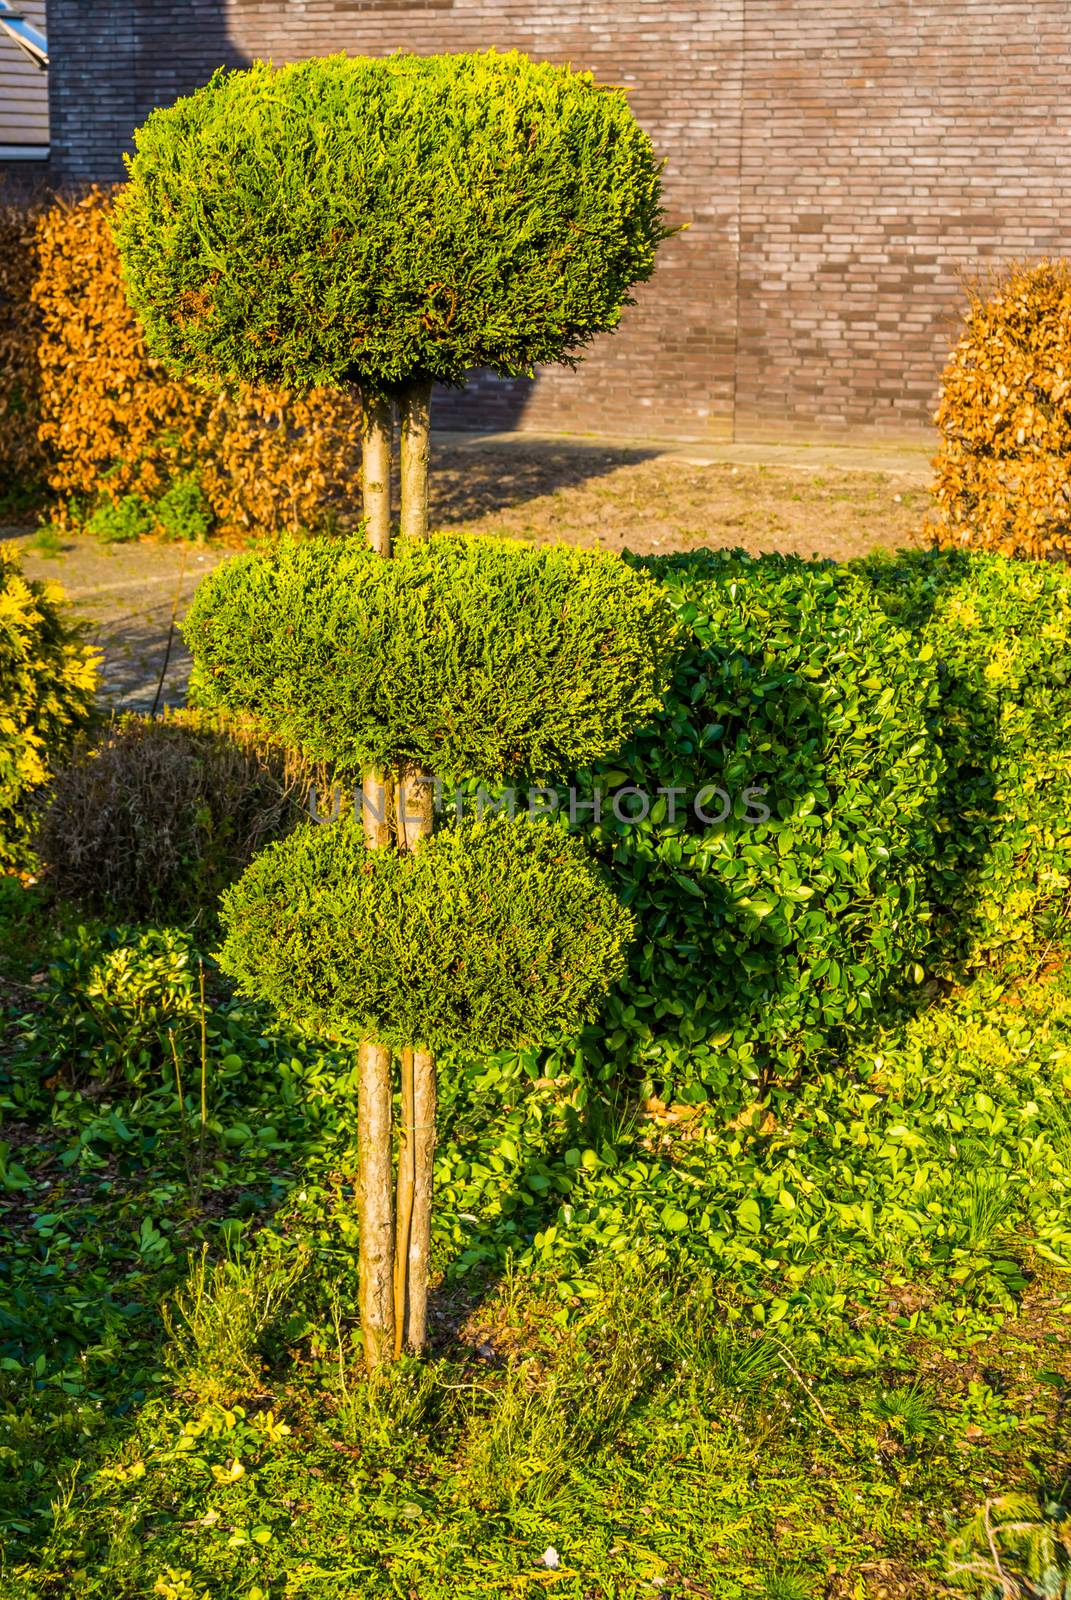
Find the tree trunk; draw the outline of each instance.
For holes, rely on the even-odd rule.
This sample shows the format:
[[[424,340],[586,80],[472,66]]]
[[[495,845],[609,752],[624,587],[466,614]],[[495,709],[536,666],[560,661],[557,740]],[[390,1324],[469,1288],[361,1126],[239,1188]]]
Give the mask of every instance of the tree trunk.
[[[392,1120],[391,1051],[372,1040],[362,1040],[359,1050],[358,1119],[360,1236],[359,1257],[359,1307],[366,1366],[370,1372],[392,1357],[395,1343],[394,1292],[392,1277],[393,1221],[392,1210]],[[368,542],[383,558],[391,555],[391,499],[392,407],[388,400],[364,396],[362,416],[363,505]],[[387,786],[381,774],[368,771],[362,778],[364,839],[369,850],[390,847]]]
[[[429,524],[429,480],[431,380],[421,380],[410,385],[404,390],[399,402],[400,418],[400,485],[401,489],[400,534],[402,538],[422,538],[427,535]]]
[[[394,1357],[398,1360],[405,1345],[409,1287],[408,1275],[410,1238],[415,1189],[414,1089],[413,1051],[410,1047],[400,1051],[400,1078],[401,1124],[397,1169],[396,1228],[394,1244],[393,1288],[394,1294]]]
[[[358,1126],[360,1210],[359,1282],[359,1305],[365,1361],[370,1372],[393,1356],[395,1333],[392,1273],[393,1234],[391,1197],[392,1157],[391,1124],[392,1101],[390,1049],[369,1040],[362,1040],[359,1049]]]
[[[430,1051],[415,1049],[403,1054],[403,1158],[399,1159],[397,1256],[396,1261],[396,1347],[406,1346],[418,1354],[426,1344],[428,1282],[430,1258],[436,1104],[435,1057]],[[400,532],[402,538],[421,539],[429,532],[430,380],[411,384],[400,398],[400,475],[401,487]],[[401,774],[398,789],[398,848],[413,851],[431,834],[434,821],[432,789],[421,769],[413,768]]]
[[[396,1351],[404,1346],[419,1354],[426,1343],[428,1283],[430,1258],[436,1102],[435,1057],[430,1051],[415,1049],[402,1051],[402,1132],[398,1168],[395,1286]],[[399,849],[415,851],[432,832],[434,817],[433,790],[418,767],[401,771],[396,792]]]
[[[433,1194],[433,1170],[436,1135],[436,1067],[434,1054],[427,1051],[413,1050],[413,1194],[408,1253],[408,1293],[405,1335],[407,1345],[415,1352],[422,1352],[426,1344]]]
[[[367,540],[371,548],[384,557],[390,557],[392,540],[391,485],[393,406],[389,399],[365,395],[362,405],[362,491]]]

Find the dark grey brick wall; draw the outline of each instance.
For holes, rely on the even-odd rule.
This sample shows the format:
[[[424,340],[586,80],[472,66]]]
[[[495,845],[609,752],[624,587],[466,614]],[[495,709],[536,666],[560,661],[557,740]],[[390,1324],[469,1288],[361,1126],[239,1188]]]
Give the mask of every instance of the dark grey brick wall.
[[[1009,258],[1071,252],[1071,15],[1064,0],[880,0],[413,0],[185,0],[49,0],[53,183],[119,179],[133,126],[153,107],[202,82],[215,66],[269,57],[278,63],[341,49],[354,53],[508,48],[593,69],[602,80],[626,85],[634,108],[666,160],[666,205],[683,231],[665,245],[656,279],[640,290],[617,335],[598,342],[576,373],[559,368],[512,386],[479,375],[464,395],[444,398],[439,415],[465,424],[694,437],[921,437],[927,428],[941,365],[961,299],[961,275]]]

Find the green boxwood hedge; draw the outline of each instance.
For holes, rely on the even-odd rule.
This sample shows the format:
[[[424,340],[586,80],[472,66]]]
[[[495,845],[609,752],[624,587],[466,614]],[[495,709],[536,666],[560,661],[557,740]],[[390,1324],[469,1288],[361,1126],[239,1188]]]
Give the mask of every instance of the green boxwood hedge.
[[[935,849],[928,866],[929,892],[934,910],[933,963],[950,976],[985,961],[1027,962],[1034,946],[1067,938],[1071,865],[1071,573],[1065,564],[1015,560],[996,555],[945,551],[869,559],[858,568],[894,624],[909,631],[913,652],[930,657],[938,670],[938,695],[931,712],[932,733],[947,768],[938,797]]]
[[[983,963],[1021,973],[1068,939],[1071,852],[1071,576],[1065,568],[955,552],[912,552],[845,565],[702,551],[640,563],[662,583],[680,622],[690,630],[663,712],[618,757],[579,775],[579,786],[681,788],[676,822],[663,795],[643,822],[626,827],[606,805],[593,838],[640,927],[625,977],[603,1009],[603,1023],[528,1070],[574,1070],[686,1100],[716,1099],[731,1116],[771,1081],[789,1090],[800,1072],[835,1063],[893,1006],[927,1001],[931,980],[964,977]],[[735,801],[724,823],[704,827],[687,803],[702,784],[720,785]],[[770,820],[756,823],[751,786],[764,787]]]
[[[705,551],[643,564],[661,583],[692,641],[681,657],[663,713],[615,762],[584,775],[582,782],[681,790],[674,821],[664,794],[641,825],[627,826],[605,810],[595,840],[640,928],[626,979],[609,1003],[606,1038],[587,1041],[588,1062],[609,1076],[628,1066],[663,1092],[690,1098],[717,1097],[730,1111],[752,1095],[770,1073],[786,1080],[871,1021],[891,985],[905,982],[923,957],[929,939],[925,864],[933,848],[934,798],[941,780],[941,761],[929,731],[938,680],[934,668],[888,620],[862,580],[831,564]],[[719,786],[734,802],[724,821],[705,826],[688,802],[705,785]],[[761,813],[747,789],[762,788],[768,821],[750,820]],[[709,798],[702,809],[716,816],[725,804]]]

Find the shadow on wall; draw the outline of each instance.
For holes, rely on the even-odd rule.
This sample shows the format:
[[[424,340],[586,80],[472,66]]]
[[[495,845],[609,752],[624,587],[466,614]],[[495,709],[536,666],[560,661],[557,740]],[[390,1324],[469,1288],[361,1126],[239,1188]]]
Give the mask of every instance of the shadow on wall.
[[[435,393],[433,415],[436,424],[441,428],[480,432],[510,432],[520,427],[538,382],[538,378],[503,379],[485,370],[471,372],[465,390],[438,388]]]

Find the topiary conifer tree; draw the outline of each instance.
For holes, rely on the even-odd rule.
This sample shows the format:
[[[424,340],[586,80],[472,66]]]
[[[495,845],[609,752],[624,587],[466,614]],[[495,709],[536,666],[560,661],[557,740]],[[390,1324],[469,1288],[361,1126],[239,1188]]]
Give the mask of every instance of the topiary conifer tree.
[[[618,976],[632,923],[566,829],[523,816],[458,820],[411,848],[413,771],[493,781],[516,774],[545,779],[610,756],[660,706],[676,627],[659,585],[609,553],[439,536],[401,546],[393,561],[336,540],[314,539],[232,559],[202,581],[184,627],[206,697],[259,716],[277,735],[363,779],[364,824],[345,818],[298,834],[257,858],[225,900],[223,964],[246,988],[300,1024],[360,1040],[361,1304],[366,1356],[372,1366],[403,1343],[421,1349],[425,1331],[435,1100],[434,1050],[446,1045],[474,1051],[511,1047],[577,1031]],[[395,1233],[391,1234],[391,1048],[400,1050],[402,1117]],[[366,787],[369,770],[385,776],[390,810]]]
[[[430,397],[434,382],[460,387],[475,366],[518,377],[547,362],[574,363],[596,334],[616,327],[632,286],[650,276],[663,227],[658,163],[621,90],[599,87],[590,74],[491,52],[474,55],[310,60],[277,71],[265,64],[216,76],[199,92],[153,114],[139,131],[115,225],[129,294],[153,354],[200,381],[223,384],[242,379],[279,386],[354,385],[362,404],[364,512],[368,545],[379,557],[392,555],[392,445],[395,411],[400,423],[400,533],[406,542],[427,537]],[[407,1223],[392,1245],[397,1269],[391,1284],[391,1057],[383,1028],[360,1043],[361,1308],[367,1358],[372,1366],[403,1338],[420,1349],[424,1333],[435,1093],[431,1023],[401,1050],[403,1140],[399,1163],[399,1214]],[[228,680],[230,703],[261,701],[277,726],[332,752],[362,751],[365,847],[422,850],[433,829],[426,765],[442,749],[398,733],[397,706],[381,713],[394,732],[377,743],[364,722],[369,684],[310,722],[301,693],[282,691],[270,651],[281,650],[292,673],[311,675],[325,651],[300,628],[309,653],[300,660],[275,634],[259,666]],[[375,591],[363,592],[377,638],[416,640],[430,656],[450,654],[449,628],[436,639],[409,590]],[[346,611],[343,565],[335,546],[305,611],[287,610],[288,622],[338,620]],[[647,634],[648,695],[668,649],[665,616],[638,606],[632,625]],[[270,617],[245,611],[241,639],[251,652],[271,634]],[[616,743],[637,702],[623,690],[607,707]],[[537,745],[514,729],[509,768],[541,759]],[[463,563],[453,573],[459,605],[481,585]],[[411,725],[428,726],[431,708],[414,692],[405,703]],[[475,776],[485,750],[455,738],[454,755],[473,757]],[[210,635],[212,606],[206,598],[190,631]],[[499,682],[487,698],[509,704],[513,686]],[[545,640],[528,635],[533,652],[558,640],[552,625]],[[513,630],[525,627],[523,609],[503,620]]]

